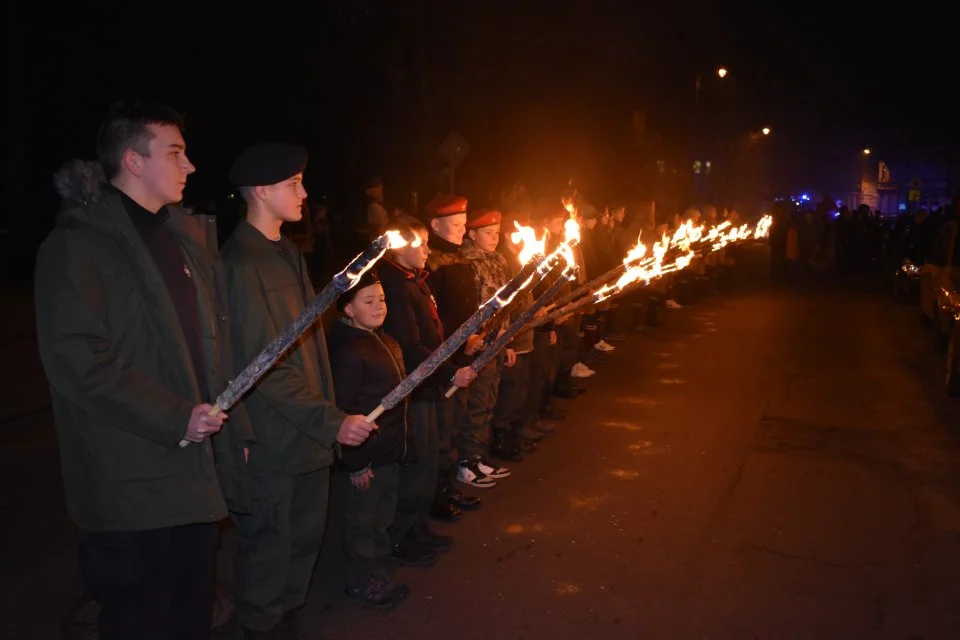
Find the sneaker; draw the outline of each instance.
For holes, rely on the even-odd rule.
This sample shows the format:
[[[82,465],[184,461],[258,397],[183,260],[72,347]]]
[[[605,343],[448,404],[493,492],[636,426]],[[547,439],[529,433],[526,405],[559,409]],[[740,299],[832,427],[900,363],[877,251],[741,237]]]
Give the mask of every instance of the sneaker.
[[[593,345],[593,349],[603,352],[611,352],[615,350],[615,347],[602,340]]]
[[[398,543],[393,545],[391,553],[391,559],[404,565],[409,566],[430,566],[434,564],[438,557],[436,551],[425,546],[415,539],[408,537]]]
[[[596,373],[596,372],[588,367],[582,363],[578,362],[571,368],[570,375],[575,378],[586,378],[590,377]]]
[[[403,601],[409,594],[408,586],[380,577],[371,577],[364,584],[353,587],[347,587],[346,592],[347,596],[355,600],[362,606],[384,611],[391,610]]]
[[[670,299],[666,301],[665,306],[670,309],[679,309],[683,308],[683,305],[681,305],[674,300]]]
[[[458,482],[474,487],[484,489],[496,487],[496,482],[485,474],[480,468],[477,460],[460,461],[457,476]]]
[[[507,478],[511,475],[511,471],[509,469],[492,464],[484,457],[481,457],[478,461],[478,466],[481,472],[490,478],[497,479]]]

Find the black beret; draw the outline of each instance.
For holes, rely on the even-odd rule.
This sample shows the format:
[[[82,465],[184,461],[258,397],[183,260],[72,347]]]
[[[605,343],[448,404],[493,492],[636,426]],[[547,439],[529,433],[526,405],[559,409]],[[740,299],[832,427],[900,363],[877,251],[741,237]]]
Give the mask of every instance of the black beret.
[[[304,148],[286,143],[265,143],[248,146],[234,161],[229,171],[228,178],[235,187],[273,185],[304,171],[307,160],[307,153]]]
[[[350,289],[340,295],[335,303],[338,311],[342,312],[345,306],[352,301],[361,290],[371,285],[381,283],[376,269],[372,268],[363,273],[355,285]]]

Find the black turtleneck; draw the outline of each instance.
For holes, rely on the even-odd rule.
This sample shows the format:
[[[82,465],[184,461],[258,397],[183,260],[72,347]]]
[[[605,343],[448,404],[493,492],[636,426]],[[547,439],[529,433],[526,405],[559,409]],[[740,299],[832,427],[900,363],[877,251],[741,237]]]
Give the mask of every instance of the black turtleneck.
[[[175,238],[165,225],[169,217],[169,213],[165,206],[155,214],[144,208],[124,193],[120,192],[124,206],[133,224],[147,247],[163,278],[169,295],[177,314],[181,329],[189,347],[191,359],[202,395],[206,398],[207,392],[204,371],[204,354],[201,336],[201,327],[199,307],[196,285],[191,271]]]

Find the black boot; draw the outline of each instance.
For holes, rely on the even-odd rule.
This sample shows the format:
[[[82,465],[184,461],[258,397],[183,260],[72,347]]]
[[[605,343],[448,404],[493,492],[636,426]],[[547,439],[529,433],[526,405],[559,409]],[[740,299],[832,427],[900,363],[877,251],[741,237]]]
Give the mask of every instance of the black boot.
[[[452,485],[448,470],[442,470],[439,475],[438,482],[438,492],[445,497],[449,504],[458,509],[471,510],[475,510],[481,507],[480,499],[474,496],[463,494]]]
[[[498,431],[494,437],[490,449],[491,456],[508,461],[517,462],[521,462],[523,458],[518,437],[510,431]]]
[[[434,497],[434,499],[429,511],[430,517],[443,522],[455,523],[459,521],[461,514],[460,509],[454,505],[450,503],[445,494],[438,490]]]
[[[412,536],[407,536],[400,542],[394,545],[392,549],[391,559],[401,564],[409,566],[430,566],[436,562],[437,558],[437,552],[423,544]]]

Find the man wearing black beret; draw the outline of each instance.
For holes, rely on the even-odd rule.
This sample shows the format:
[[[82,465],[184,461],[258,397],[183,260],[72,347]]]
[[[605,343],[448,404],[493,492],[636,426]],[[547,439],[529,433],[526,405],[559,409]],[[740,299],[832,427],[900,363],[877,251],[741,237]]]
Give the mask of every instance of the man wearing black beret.
[[[247,638],[296,638],[296,613],[303,605],[323,536],[329,489],[329,468],[333,464],[335,443],[352,446],[362,444],[376,427],[360,415],[347,415],[335,406],[332,376],[322,327],[318,323],[259,382],[243,401],[250,415],[256,441],[249,454],[253,514],[234,514],[239,540],[236,571],[236,611]],[[253,145],[238,155],[229,172],[229,179],[238,188],[248,207],[247,214],[223,248],[233,325],[238,328],[232,339],[235,355],[243,364],[251,361],[302,312],[315,295],[302,255],[281,232],[282,223],[298,221],[306,194],[302,181],[307,155],[303,148],[281,143]]]

